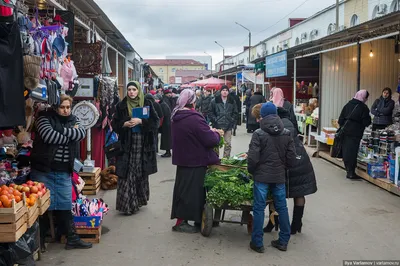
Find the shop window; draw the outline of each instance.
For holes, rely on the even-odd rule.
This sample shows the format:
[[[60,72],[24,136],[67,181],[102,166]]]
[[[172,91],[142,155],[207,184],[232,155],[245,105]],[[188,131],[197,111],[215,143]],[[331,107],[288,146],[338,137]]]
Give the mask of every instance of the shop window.
[[[170,71],[175,72],[176,70],[176,68],[172,68],[172,70]]]
[[[355,13],[351,18],[350,25],[351,27],[355,26],[359,24],[359,18]]]
[[[330,23],[332,24],[329,24],[327,32],[328,35],[330,35],[336,31],[336,24],[334,23]]]
[[[163,73],[163,69],[161,67],[159,70],[159,73]]]
[[[376,5],[373,10],[372,17],[372,19],[374,19],[382,16],[386,14],[387,12],[387,5],[385,4],[379,4],[381,5]]]
[[[400,0],[393,0],[391,5],[390,8],[390,12],[395,12],[400,11]]]
[[[281,51],[279,49],[279,44],[276,48],[276,52],[277,52]]]
[[[275,52],[275,49],[276,48],[272,47],[272,54],[276,53]]]

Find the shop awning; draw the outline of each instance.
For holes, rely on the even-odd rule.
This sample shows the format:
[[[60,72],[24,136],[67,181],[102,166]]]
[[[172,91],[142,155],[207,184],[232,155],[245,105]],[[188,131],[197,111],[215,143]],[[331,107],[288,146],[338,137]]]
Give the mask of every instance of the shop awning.
[[[374,40],[386,38],[393,36],[398,35],[400,30],[400,11],[394,12],[383,17],[378,18],[347,29],[318,40],[311,42],[311,47],[304,49],[296,49],[295,54],[296,58],[306,57],[352,46],[356,45],[359,43],[369,42]]]

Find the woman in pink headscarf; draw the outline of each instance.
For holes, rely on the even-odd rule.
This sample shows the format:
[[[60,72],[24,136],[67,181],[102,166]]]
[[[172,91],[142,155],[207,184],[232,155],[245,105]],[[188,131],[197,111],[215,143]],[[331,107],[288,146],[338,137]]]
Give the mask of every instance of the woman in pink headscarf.
[[[342,155],[346,170],[348,179],[360,179],[360,177],[356,175],[355,171],[357,163],[357,158],[360,142],[363,136],[364,131],[371,123],[370,111],[366,104],[365,104],[368,99],[369,95],[368,91],[364,90],[361,90],[356,93],[355,97],[346,104],[343,108],[338,121],[340,126],[343,131]],[[341,158],[340,154],[334,155]]]
[[[195,233],[200,232],[200,227],[202,212],[205,202],[205,197],[204,180],[208,165],[217,164],[220,162],[218,157],[213,148],[219,144],[221,132],[214,129],[210,129],[204,117],[200,113],[195,110],[196,95],[191,89],[184,89],[177,100],[177,104],[172,113],[172,163],[177,166],[171,214],[171,219],[177,219],[175,225],[171,229],[176,232]],[[187,222],[193,220],[196,224],[194,227]]]
[[[290,120],[293,124],[296,130],[296,133],[299,134],[298,129],[298,125],[293,106],[289,101],[284,98],[284,94],[281,88],[275,88],[272,88],[270,95],[270,102],[271,100],[278,109],[280,107],[286,109],[288,112],[290,117],[289,118]]]

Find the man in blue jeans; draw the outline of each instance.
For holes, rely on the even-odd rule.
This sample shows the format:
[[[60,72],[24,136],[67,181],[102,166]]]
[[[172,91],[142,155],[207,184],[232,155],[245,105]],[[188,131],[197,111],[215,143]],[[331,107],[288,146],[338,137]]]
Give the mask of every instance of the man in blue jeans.
[[[277,108],[273,103],[269,102],[262,105],[260,114],[261,114],[260,128],[254,132],[249,146],[248,157],[248,172],[253,175],[254,183],[253,230],[250,248],[257,252],[262,253],[265,251],[263,241],[263,231],[266,203],[268,192],[271,190],[273,197],[275,208],[279,215],[280,228],[279,239],[271,242],[272,246],[282,251],[286,251],[290,236],[290,224],[288,210],[286,200],[286,190],[285,185],[287,168],[294,166],[297,157],[293,140],[289,131],[285,129],[281,120],[277,114]]]

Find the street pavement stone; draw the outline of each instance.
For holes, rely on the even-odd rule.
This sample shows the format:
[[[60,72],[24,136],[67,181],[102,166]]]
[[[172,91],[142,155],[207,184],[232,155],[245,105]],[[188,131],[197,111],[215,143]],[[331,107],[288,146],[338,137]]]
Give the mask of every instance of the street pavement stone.
[[[265,234],[264,241],[267,253],[259,254],[249,250],[250,237],[245,226],[222,223],[219,228],[214,228],[210,237],[206,238],[199,234],[190,235],[177,233],[170,231],[175,222],[170,219],[171,202],[176,168],[172,166],[170,158],[158,158],[159,172],[150,177],[151,194],[149,204],[133,216],[124,216],[115,211],[116,191],[101,191],[100,196],[109,204],[110,210],[103,223],[103,233],[100,244],[95,244],[92,249],[65,251],[62,244],[50,244],[46,253],[42,254],[42,260],[36,263],[40,266],[52,266],[61,265],[86,266],[90,265],[107,266],[143,265],[148,266],[214,265],[342,265],[342,260],[390,260],[399,259],[400,236],[400,198],[365,181],[350,181],[346,179],[344,171],[321,159],[312,158],[318,184],[318,192],[306,198],[306,206],[303,221],[302,233],[291,237],[287,253],[279,251],[270,246],[270,242],[278,237],[277,232]],[[251,137],[242,126],[238,129],[237,136],[232,138],[233,154],[246,151]],[[230,212],[227,216],[237,221],[239,212]],[[292,200],[288,200],[290,216],[293,204]]]

